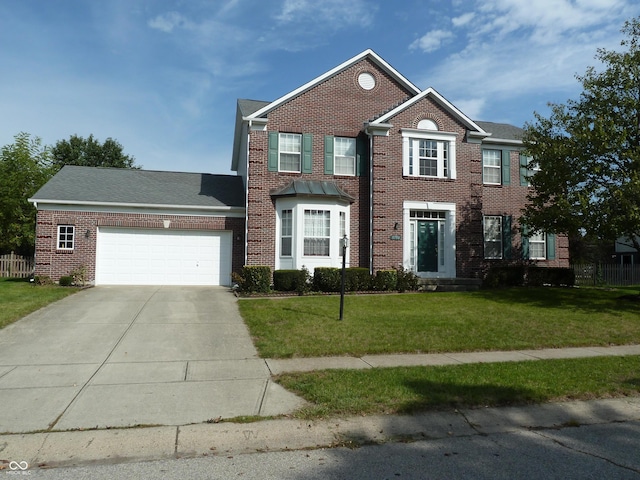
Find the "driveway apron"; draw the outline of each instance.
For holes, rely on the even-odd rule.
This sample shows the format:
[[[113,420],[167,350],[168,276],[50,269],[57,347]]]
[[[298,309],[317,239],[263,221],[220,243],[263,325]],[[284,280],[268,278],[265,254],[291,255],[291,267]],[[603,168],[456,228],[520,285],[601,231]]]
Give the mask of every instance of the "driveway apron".
[[[0,433],[157,425],[184,425],[240,416],[282,414],[291,412],[302,404],[301,400],[272,382],[265,362],[259,358],[238,311],[235,297],[223,287],[104,287],[84,290],[40,310],[0,331]]]

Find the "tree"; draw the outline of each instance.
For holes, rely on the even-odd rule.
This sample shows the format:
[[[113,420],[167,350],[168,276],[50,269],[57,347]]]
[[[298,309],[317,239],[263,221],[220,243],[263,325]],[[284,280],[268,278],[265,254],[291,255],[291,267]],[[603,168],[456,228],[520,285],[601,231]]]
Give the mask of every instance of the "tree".
[[[68,140],[60,140],[52,148],[51,152],[52,154],[54,167],[56,171],[60,169],[65,165],[74,165],[100,167],[131,168],[140,168],[134,164],[134,157],[124,154],[122,145],[111,138],[107,138],[102,145],[91,133],[87,139],[73,134]]]
[[[547,119],[535,112],[535,122],[525,124],[524,143],[526,152],[531,158],[529,167],[538,166],[539,170],[531,178],[533,190],[529,196],[530,204],[523,212],[523,222],[531,229],[574,236],[586,233],[605,241],[613,242],[618,237],[628,238],[632,246],[640,251],[640,17],[625,22],[621,31],[626,35],[621,44],[625,49],[621,52],[598,49],[595,58],[601,61],[604,68],[600,73],[590,66],[584,76],[576,76],[584,88],[578,100],[570,100],[565,104],[550,104],[551,114]]]
[[[36,209],[27,200],[36,193],[39,188],[50,179],[53,174],[50,151],[47,147],[43,147],[39,137],[32,138],[26,133],[20,133],[14,137],[15,143],[4,146],[0,151],[0,253],[5,253],[13,251],[23,255],[32,255],[35,247],[35,228]]]

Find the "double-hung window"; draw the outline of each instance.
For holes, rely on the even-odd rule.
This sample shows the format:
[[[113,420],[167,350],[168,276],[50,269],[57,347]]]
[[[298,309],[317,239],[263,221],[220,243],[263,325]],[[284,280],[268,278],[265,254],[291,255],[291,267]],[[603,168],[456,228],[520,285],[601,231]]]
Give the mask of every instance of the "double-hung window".
[[[304,209],[304,236],[303,247],[305,256],[330,256],[330,242],[331,238],[330,225],[330,211],[326,210],[318,210]]]
[[[356,139],[354,138],[334,137],[334,175],[342,175],[355,176],[356,172]]]
[[[546,241],[544,232],[536,232],[528,237],[529,247],[529,258],[533,260],[545,260],[547,255]]]
[[[455,156],[455,134],[435,131],[403,129],[403,176],[449,179],[456,179]]]
[[[75,234],[75,227],[71,225],[58,225],[57,240],[57,250],[74,250]]]
[[[503,247],[502,242],[503,238],[502,227],[502,216],[485,216],[483,222],[484,244],[484,259],[503,259]]]
[[[298,134],[279,133],[279,147],[279,161],[278,170],[284,172],[294,172],[299,173],[301,170],[301,145],[302,136]]]
[[[485,149],[482,151],[483,165],[483,182],[486,184],[491,184],[500,185],[502,178],[501,166],[502,164],[502,150]]]

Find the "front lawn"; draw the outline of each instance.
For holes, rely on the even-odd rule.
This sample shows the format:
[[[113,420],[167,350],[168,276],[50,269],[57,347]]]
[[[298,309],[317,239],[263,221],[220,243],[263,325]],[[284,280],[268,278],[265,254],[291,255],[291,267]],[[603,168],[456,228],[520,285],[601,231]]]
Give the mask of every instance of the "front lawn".
[[[310,296],[289,298],[245,299],[239,301],[239,307],[261,356],[273,358],[394,353],[422,353],[531,349],[562,347],[621,345],[640,343],[640,302],[618,298],[624,295],[638,294],[638,287],[622,289],[569,288],[518,288],[458,293],[432,293],[388,295],[350,295],[345,298],[344,321],[339,321],[339,296]]]
[[[0,329],[12,323],[28,314],[69,295],[77,291],[77,288],[65,287],[61,287],[56,285],[38,286],[32,285],[28,280],[16,279],[0,278]]]
[[[284,387],[306,399],[311,404],[296,412],[296,417],[311,418],[352,415],[413,413],[419,411],[513,405],[640,395],[640,356],[573,359],[425,367],[385,368],[366,370],[331,370],[281,375],[277,380]]]

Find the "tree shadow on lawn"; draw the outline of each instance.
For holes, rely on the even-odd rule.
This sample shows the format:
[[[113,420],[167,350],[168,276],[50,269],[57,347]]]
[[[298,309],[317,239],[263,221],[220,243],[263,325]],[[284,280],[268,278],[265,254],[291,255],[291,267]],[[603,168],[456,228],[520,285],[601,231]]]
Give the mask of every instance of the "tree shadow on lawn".
[[[537,308],[571,310],[592,314],[640,313],[640,303],[628,301],[621,297],[621,292],[592,289],[584,289],[560,287],[512,287],[514,288],[501,289],[481,290],[471,293],[474,297],[495,303],[502,303],[512,305],[526,305]]]
[[[540,395],[529,389],[487,384],[482,385],[457,384],[449,382],[437,382],[426,380],[408,380],[402,383],[414,392],[419,398],[415,400],[398,406],[397,413],[409,414],[424,411],[448,408],[465,408],[522,405],[545,401]]]

